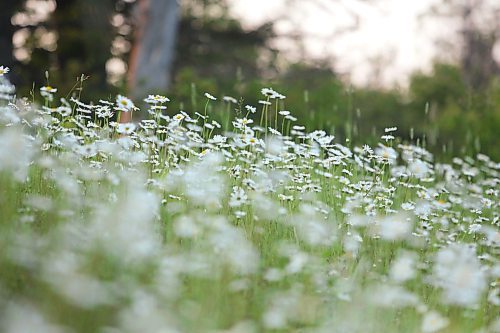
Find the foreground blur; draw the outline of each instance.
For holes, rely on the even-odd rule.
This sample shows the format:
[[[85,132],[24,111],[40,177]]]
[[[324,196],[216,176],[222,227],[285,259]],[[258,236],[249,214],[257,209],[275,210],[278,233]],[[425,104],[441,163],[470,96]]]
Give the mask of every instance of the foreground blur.
[[[1,76],[0,114],[0,325],[3,332],[277,332],[499,332],[500,324],[498,319],[500,266],[498,262],[499,230],[499,165],[483,154],[473,158],[455,158],[450,165],[434,162],[435,157],[419,145],[403,144],[394,136],[397,128],[387,128],[378,146],[348,147],[323,131],[306,132],[291,112],[280,109],[284,96],[271,89],[263,88],[259,107],[243,106],[236,118],[227,114],[227,124],[232,123],[231,131],[209,117],[212,105],[231,111],[237,100],[227,97],[219,100],[208,94],[203,114],[167,111],[168,98],[156,95],[147,97],[149,118],[137,124],[112,122],[112,115],[135,111],[135,105],[123,95],[113,102],[101,101],[89,106],[76,99],[56,99],[56,88],[42,87],[45,106],[38,106],[21,99],[13,100],[14,88]]]

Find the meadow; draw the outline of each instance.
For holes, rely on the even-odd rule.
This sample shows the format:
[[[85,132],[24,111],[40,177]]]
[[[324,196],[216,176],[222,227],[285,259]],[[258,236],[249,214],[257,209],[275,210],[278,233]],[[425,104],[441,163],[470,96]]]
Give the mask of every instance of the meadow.
[[[126,113],[138,114],[138,108],[125,96],[85,103],[76,95],[64,98],[55,87],[46,86],[32,93],[44,101],[18,97],[5,76],[0,75],[0,332],[34,332],[167,332],[171,333],[344,332],[500,332],[499,200],[500,164],[485,155],[455,157],[447,162],[430,153],[417,138],[410,143],[398,138],[398,128],[388,123],[376,145],[353,145],[349,140],[341,142],[322,130],[307,129],[294,115],[293,104],[288,111],[283,108],[286,93],[263,87],[258,105],[248,105],[233,97],[204,94],[205,104],[200,113],[169,108],[170,96],[150,95],[141,109],[146,119],[129,123],[116,122]]]

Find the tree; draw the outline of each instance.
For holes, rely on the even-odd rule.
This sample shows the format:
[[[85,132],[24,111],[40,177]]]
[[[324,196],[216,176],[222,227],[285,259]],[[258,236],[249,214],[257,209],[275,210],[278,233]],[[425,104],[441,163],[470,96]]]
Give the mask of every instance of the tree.
[[[12,57],[13,51],[12,38],[15,31],[15,27],[11,24],[11,20],[14,13],[22,7],[23,1],[13,1],[15,0],[4,3],[0,12],[0,31],[2,32],[0,35],[0,64],[10,66],[12,66],[14,62],[13,55]]]
[[[60,75],[61,72],[67,74],[60,78],[60,83],[66,87],[70,87],[75,84],[75,79],[82,74],[89,76],[85,89],[90,94],[96,97],[107,97],[102,93],[107,87],[105,63],[111,57],[110,47],[114,32],[111,27],[110,20],[114,5],[113,0],[57,0],[57,8],[52,15],[48,23],[49,27],[58,32],[57,51],[51,61],[51,67],[56,69],[54,75]]]
[[[12,42],[14,34],[16,30],[15,26],[11,22],[13,17],[16,12],[22,9],[25,0],[11,0],[13,1],[8,1],[2,5],[2,9],[0,13],[0,65],[3,66],[13,67],[16,63],[13,55],[13,46]],[[11,78],[11,81],[17,83],[16,76],[17,76],[14,71],[10,74]],[[12,75],[15,78],[12,80]]]
[[[500,73],[500,67],[494,56],[493,50],[500,41],[500,2],[492,0],[442,0],[436,5],[432,7],[430,12],[425,16],[441,19],[449,22],[440,24],[448,24],[457,26],[458,35],[454,39],[449,36],[445,36],[445,40],[440,41],[443,45],[442,49],[447,50],[457,50],[450,45],[450,40],[459,46],[458,52],[459,56],[458,61],[465,81],[469,87],[476,90],[486,88],[489,84],[491,79]]]
[[[136,98],[145,97],[146,94],[155,91],[164,91],[168,88],[171,81],[172,66],[174,59],[176,41],[179,19],[179,5],[177,0],[139,0],[136,5],[135,20],[136,34],[135,32],[133,47],[131,51],[130,58],[128,80],[129,89],[132,97]]]
[[[185,1],[179,6],[176,1],[160,1],[138,0],[135,5],[132,23],[136,31],[133,37],[133,46],[130,54],[128,84],[130,95],[135,98],[143,97],[148,93],[171,90],[171,84],[175,85],[181,80],[196,80],[199,84],[202,81],[217,78],[218,86],[224,87],[227,82],[235,83],[237,77],[254,78],[263,74],[264,70],[270,69],[277,53],[266,45],[272,34],[272,24],[267,24],[249,31],[244,30],[238,21],[230,17],[227,0],[197,0]],[[266,62],[261,61],[265,53]],[[175,91],[179,87],[173,87]]]
[[[16,0],[6,2],[5,7],[0,14],[0,59],[2,64],[15,66],[12,72],[16,74],[15,81],[20,95],[27,95],[33,84],[39,87],[47,83],[44,72],[50,71],[50,84],[56,86],[62,94],[66,94],[71,91],[79,77],[83,74],[89,77],[84,86],[84,93],[95,98],[103,98],[108,96],[105,65],[110,56],[110,46],[114,32],[109,21],[116,0],[56,0],[34,1]]]
[[[495,45],[500,37],[499,31],[500,27],[500,5],[488,9],[484,8],[487,1],[481,0],[467,0],[461,7],[463,27],[462,33],[463,43],[463,51],[461,57],[461,66],[463,69],[465,80],[470,87],[478,89],[485,88],[489,83],[490,78],[494,75],[500,73],[500,67],[494,58],[493,51]],[[491,10],[494,15],[495,19],[492,25],[485,30],[480,28],[476,12],[481,10]]]

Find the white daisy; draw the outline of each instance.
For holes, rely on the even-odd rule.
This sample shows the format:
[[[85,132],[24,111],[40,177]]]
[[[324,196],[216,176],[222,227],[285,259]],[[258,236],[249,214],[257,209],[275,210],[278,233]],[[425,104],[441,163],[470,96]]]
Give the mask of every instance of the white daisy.
[[[0,66],[0,77],[6,74],[10,71],[9,67],[4,66]]]
[[[205,93],[204,96],[210,100],[214,100],[213,101],[217,100],[216,97],[215,97],[212,95],[208,93]]]
[[[149,95],[148,97],[143,100],[147,103],[154,104],[169,102],[170,101],[167,97],[160,95]]]
[[[135,107],[133,102],[128,98],[124,96],[120,95],[118,95],[116,99],[117,109],[118,109],[124,112],[128,112],[132,110]]]
[[[136,125],[133,123],[122,123],[118,124],[117,132],[121,134],[131,134],[136,129]]]

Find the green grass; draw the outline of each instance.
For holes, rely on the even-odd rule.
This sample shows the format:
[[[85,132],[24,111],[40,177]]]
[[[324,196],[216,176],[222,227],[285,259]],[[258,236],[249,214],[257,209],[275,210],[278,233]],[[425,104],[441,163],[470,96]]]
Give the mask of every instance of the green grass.
[[[271,93],[269,112],[265,106],[255,115],[256,123],[221,129],[195,128],[211,121],[192,114],[177,122],[170,108],[162,119],[157,111],[128,134],[119,134],[108,118],[97,115],[107,108],[120,112],[114,104],[72,105],[72,116],[62,116],[54,109],[19,104],[17,109],[4,103],[0,110],[0,319],[2,331],[138,332],[465,332],[498,330],[498,183],[499,165],[484,156],[473,159],[457,159],[451,164],[443,164],[423,148],[396,138],[372,148],[355,147],[326,139],[326,133],[301,133],[295,123],[276,113],[280,105]],[[209,110],[233,118],[227,103],[207,101]],[[395,272],[396,258],[409,253],[415,262]],[[255,127],[260,124],[277,125],[282,135]],[[440,313],[439,320],[426,326],[424,318],[434,311]],[[413,163],[424,160],[426,170],[420,174]],[[388,147],[394,147],[398,158],[385,158]],[[451,256],[452,265],[438,258],[438,254]],[[226,141],[214,141],[216,134],[226,136]],[[392,278],[410,272],[405,280]],[[86,109],[90,119],[78,117]],[[46,107],[57,107],[47,99]]]

